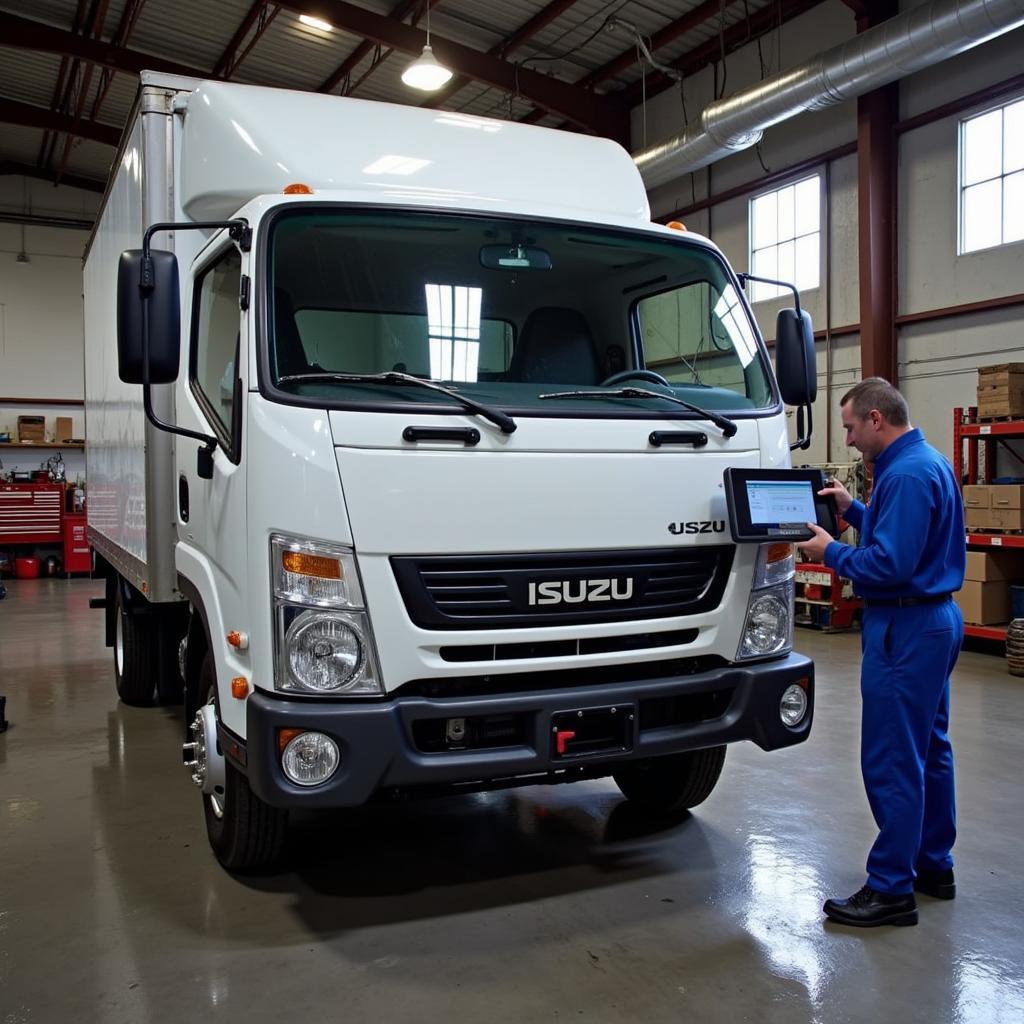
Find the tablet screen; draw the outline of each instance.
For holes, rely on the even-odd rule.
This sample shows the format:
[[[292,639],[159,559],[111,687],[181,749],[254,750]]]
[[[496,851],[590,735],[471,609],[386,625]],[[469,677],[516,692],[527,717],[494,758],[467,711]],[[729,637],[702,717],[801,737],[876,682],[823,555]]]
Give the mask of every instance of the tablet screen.
[[[751,524],[757,526],[772,526],[782,524],[803,524],[817,521],[814,490],[808,480],[752,480],[746,481],[746,490],[750,513]]]

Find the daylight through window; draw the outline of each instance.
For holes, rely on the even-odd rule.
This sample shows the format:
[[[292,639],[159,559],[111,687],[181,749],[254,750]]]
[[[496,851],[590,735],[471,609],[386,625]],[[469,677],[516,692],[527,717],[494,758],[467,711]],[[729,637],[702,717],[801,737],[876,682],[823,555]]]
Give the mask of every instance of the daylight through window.
[[[816,175],[752,199],[750,203],[750,261],[751,273],[758,276],[794,283],[801,291],[818,287],[820,277],[820,176]],[[753,282],[751,297],[754,302],[769,300],[790,293],[774,286]]]
[[[961,122],[960,139],[960,254],[1024,240],[1024,100],[1020,100]]]

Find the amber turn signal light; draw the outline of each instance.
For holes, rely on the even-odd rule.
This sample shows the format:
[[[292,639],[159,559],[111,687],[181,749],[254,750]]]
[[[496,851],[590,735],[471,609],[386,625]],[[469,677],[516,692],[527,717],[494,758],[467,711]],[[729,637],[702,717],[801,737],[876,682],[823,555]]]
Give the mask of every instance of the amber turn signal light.
[[[282,555],[282,564],[285,570],[296,574],[321,578],[338,580],[342,579],[341,563],[338,559],[314,555],[298,551],[284,551]]]
[[[300,728],[283,728],[278,731],[278,737],[279,751],[283,752],[286,747],[293,739],[307,730]]]

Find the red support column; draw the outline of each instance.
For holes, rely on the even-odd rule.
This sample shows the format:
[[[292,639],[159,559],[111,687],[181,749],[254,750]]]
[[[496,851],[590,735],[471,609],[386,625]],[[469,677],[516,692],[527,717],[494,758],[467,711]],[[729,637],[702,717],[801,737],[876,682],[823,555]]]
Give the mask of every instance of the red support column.
[[[890,85],[858,98],[859,275],[862,377],[881,376],[897,386],[896,309],[896,269],[895,250],[896,224],[895,149],[897,144],[893,129],[898,117],[898,86]]]

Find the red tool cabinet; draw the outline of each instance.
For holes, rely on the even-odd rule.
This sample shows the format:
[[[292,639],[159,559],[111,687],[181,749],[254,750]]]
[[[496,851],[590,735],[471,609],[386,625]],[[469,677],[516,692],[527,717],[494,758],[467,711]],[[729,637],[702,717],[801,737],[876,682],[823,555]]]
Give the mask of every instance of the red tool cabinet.
[[[65,488],[62,484],[40,483],[0,484],[0,545],[29,544],[62,544],[62,528],[63,504]]]
[[[87,537],[86,513],[64,513],[63,544],[64,542],[63,565],[65,574],[80,573],[89,573],[92,569],[92,556]]]

